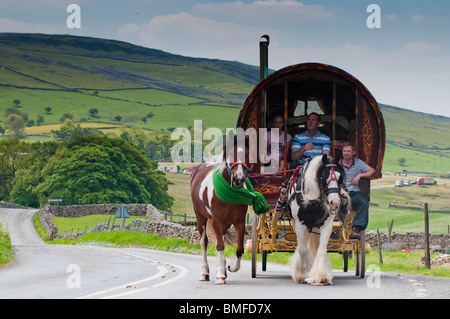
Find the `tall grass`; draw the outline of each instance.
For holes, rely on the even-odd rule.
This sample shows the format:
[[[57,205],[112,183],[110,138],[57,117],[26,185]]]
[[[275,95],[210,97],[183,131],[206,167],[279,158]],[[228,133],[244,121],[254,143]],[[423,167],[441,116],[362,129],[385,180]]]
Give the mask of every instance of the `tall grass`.
[[[0,267],[11,262],[13,258],[13,252],[9,234],[5,221],[2,219],[0,219]]]

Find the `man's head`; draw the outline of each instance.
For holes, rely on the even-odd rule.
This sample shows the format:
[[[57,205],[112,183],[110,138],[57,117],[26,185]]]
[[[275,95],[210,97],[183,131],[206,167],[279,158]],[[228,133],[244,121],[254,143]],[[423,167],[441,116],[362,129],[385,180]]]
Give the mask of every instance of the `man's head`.
[[[317,131],[319,127],[321,119],[320,120],[320,115],[314,112],[308,115],[306,125],[308,131]]]
[[[352,159],[355,154],[355,150],[354,147],[352,143],[348,141],[342,143],[342,155],[344,160],[347,160]]]

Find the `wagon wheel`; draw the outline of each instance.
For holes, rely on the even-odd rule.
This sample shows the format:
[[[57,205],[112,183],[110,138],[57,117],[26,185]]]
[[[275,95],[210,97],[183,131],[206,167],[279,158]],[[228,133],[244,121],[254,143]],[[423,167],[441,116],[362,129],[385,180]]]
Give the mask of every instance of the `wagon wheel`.
[[[361,277],[359,278],[364,278],[365,276],[365,232],[361,230],[360,235],[360,242],[361,243],[357,244],[356,251],[356,256],[355,275]]]
[[[360,278],[364,278],[365,276],[365,257],[366,253],[365,240],[365,231],[361,231],[360,234],[361,240],[361,251],[360,255],[361,260],[360,265]]]
[[[256,278],[257,255],[257,232],[258,218],[255,214],[252,219],[252,249],[251,268],[251,272],[252,278]]]
[[[343,260],[343,272],[347,272],[348,270],[348,263],[349,255],[349,251],[344,251],[342,252]]]

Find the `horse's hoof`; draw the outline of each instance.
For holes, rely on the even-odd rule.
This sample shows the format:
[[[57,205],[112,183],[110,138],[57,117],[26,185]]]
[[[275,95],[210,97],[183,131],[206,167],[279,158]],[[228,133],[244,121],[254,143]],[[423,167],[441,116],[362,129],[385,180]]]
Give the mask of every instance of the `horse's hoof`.
[[[209,281],[210,279],[209,275],[202,275],[199,280],[200,281]]]
[[[216,284],[219,285],[227,284],[226,283],[226,279],[224,278],[217,278],[216,280]]]
[[[307,278],[306,281],[308,283],[313,286],[323,286],[332,285],[332,281],[327,279],[317,280],[315,280],[311,278]]]

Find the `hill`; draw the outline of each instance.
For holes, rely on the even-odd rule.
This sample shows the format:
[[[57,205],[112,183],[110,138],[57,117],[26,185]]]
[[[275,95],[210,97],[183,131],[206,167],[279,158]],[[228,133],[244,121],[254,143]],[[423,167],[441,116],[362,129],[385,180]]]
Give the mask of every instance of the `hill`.
[[[234,127],[242,103],[259,80],[259,67],[231,61],[186,57],[118,41],[86,37],[59,35],[0,33],[0,122],[4,119],[4,110],[18,100],[22,112],[27,113],[29,118],[35,120],[41,114],[48,131],[60,122],[64,113],[73,112],[75,120],[82,121],[118,123],[116,116],[121,116],[120,124],[127,124],[149,129],[168,132],[171,128],[192,126],[194,119],[202,119],[205,127]],[[450,118],[407,110],[387,105],[381,105],[386,127],[388,144],[385,165],[390,171],[395,170],[430,167],[427,171],[447,172],[449,166],[447,161],[450,157]],[[44,132],[46,127],[38,128],[28,128],[27,132]],[[407,158],[407,162],[401,166],[396,160],[402,156]],[[99,112],[94,116],[88,111],[95,107]]]
[[[43,115],[46,124],[59,123],[62,115],[67,112],[75,112],[75,120],[89,119],[88,110],[93,107],[98,108],[99,112],[96,118],[90,119],[100,121],[113,121],[116,115],[122,115],[122,122],[143,126],[142,117],[149,112],[153,113],[154,117],[149,125],[158,130],[180,126],[180,120],[187,114],[215,115],[204,119],[205,125],[218,126],[219,118],[234,127],[236,114],[230,117],[225,114],[223,107],[240,108],[245,97],[258,82],[259,77],[257,67],[235,62],[185,57],[168,53],[158,50],[141,47],[118,41],[61,35],[27,34],[2,33],[0,39],[0,118],[6,107],[11,106],[13,100],[19,100],[24,112],[33,120],[39,115]],[[48,113],[44,112],[45,107],[51,107],[52,111]]]

